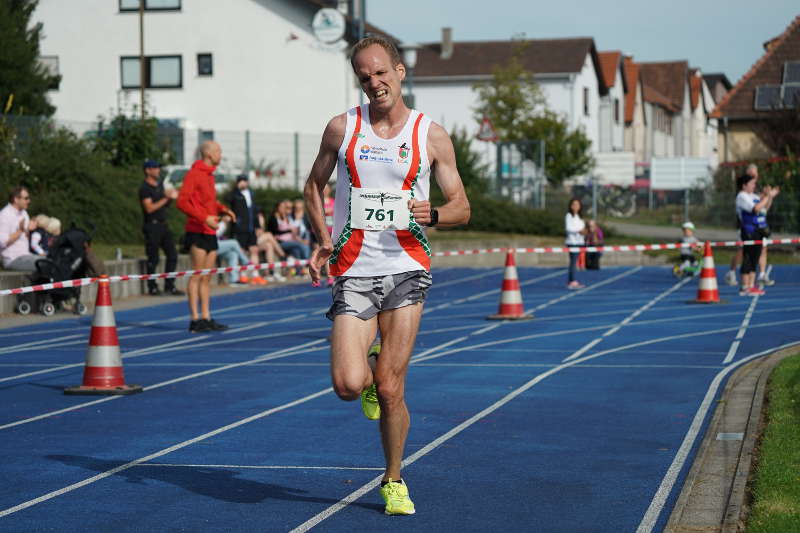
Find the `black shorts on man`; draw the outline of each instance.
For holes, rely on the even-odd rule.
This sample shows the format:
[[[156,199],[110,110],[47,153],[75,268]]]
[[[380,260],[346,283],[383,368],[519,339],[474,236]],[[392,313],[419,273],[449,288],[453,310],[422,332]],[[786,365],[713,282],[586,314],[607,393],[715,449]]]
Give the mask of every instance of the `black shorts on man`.
[[[218,249],[218,243],[216,235],[212,235],[192,232],[187,232],[185,235],[185,245],[189,248],[195,246],[208,252],[215,251]]]

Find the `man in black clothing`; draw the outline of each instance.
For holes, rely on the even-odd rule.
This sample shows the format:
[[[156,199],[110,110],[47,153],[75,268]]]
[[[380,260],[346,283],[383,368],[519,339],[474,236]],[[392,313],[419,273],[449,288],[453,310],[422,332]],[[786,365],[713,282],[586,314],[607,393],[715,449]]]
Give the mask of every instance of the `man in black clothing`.
[[[167,225],[167,209],[172,200],[177,199],[178,193],[174,188],[166,192],[160,180],[160,163],[150,159],[144,162],[144,170],[145,178],[139,190],[139,196],[144,218],[143,229],[147,259],[147,274],[155,273],[159,260],[159,247],[164,251],[166,258],[166,272],[175,271],[177,264],[177,253],[173,237]],[[164,282],[164,293],[178,296],[186,294],[175,288],[175,278],[166,278]],[[161,295],[155,280],[148,280],[148,295]]]
[[[239,243],[242,249],[246,251],[252,264],[259,264],[259,253],[257,242],[256,229],[259,225],[258,215],[259,209],[255,202],[252,192],[249,188],[249,182],[247,174],[241,174],[237,178],[235,187],[230,194],[229,204],[236,217],[233,227],[233,236]],[[253,272],[254,281],[263,280],[257,270]],[[250,280],[242,276],[239,281],[246,283]]]

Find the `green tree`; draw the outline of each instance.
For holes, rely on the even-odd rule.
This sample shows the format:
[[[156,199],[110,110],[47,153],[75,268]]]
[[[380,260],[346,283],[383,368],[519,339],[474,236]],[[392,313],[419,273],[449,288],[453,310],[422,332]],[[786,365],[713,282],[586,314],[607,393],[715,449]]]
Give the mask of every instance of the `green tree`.
[[[95,139],[95,146],[98,151],[108,154],[112,165],[119,167],[140,166],[145,159],[164,159],[163,155],[166,147],[161,145],[158,135],[158,124],[155,118],[140,119],[128,117],[122,114],[118,114],[110,119],[100,118]]]
[[[478,105],[475,110],[475,118],[480,122],[485,115],[490,119],[501,141],[545,140],[545,171],[549,183],[556,185],[571,177],[588,173],[595,164],[590,152],[591,142],[581,129],[570,130],[566,120],[546,107],[546,101],[532,73],[524,68],[522,59],[526,50],[526,43],[521,43],[516,47],[508,64],[494,68],[492,80],[484,84],[476,84],[473,88],[478,94]],[[526,157],[538,164],[536,145],[527,145],[520,148]]]
[[[553,184],[559,184],[571,177],[588,173],[594,166],[594,161],[590,152],[591,142],[585,134],[580,130],[568,128],[567,122],[552,111],[546,111],[540,115],[531,118],[523,124],[523,130],[528,138],[545,140],[545,164],[548,181]]]
[[[479,102],[475,112],[475,118],[480,123],[485,115],[490,119],[498,136],[501,141],[514,141],[526,139],[524,130],[520,129],[521,124],[545,109],[546,100],[532,73],[524,68],[522,60],[528,44],[520,42],[515,47],[511,58],[506,66],[496,66],[493,70],[493,79],[488,83],[478,83],[473,86],[473,90],[477,91]]]
[[[39,61],[39,43],[42,33],[42,24],[31,25],[31,16],[39,0],[3,0],[0,4],[0,102],[6,112],[14,112],[21,114],[51,116],[56,109],[48,102],[46,91],[60,81],[60,76],[51,76]]]

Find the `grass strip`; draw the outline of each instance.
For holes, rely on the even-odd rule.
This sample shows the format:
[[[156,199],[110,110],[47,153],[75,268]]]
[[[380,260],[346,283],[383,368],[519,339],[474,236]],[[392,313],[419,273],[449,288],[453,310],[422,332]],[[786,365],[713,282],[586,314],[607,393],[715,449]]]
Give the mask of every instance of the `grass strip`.
[[[787,532],[800,532],[800,353],[783,360],[775,369],[768,383],[766,425],[759,445],[757,466],[750,490],[752,499],[751,510],[747,529],[748,533]]]

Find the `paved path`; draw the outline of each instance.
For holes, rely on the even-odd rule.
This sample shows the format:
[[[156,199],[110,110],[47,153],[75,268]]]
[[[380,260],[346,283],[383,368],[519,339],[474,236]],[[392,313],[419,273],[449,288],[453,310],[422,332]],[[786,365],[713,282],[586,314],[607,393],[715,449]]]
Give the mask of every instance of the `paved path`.
[[[619,233],[633,237],[643,237],[661,240],[669,240],[676,241],[680,240],[681,232],[680,228],[676,227],[616,222],[611,222],[606,224]],[[696,232],[699,239],[704,240],[712,240],[717,241],[738,239],[738,233],[735,229],[704,228],[700,227]],[[774,234],[772,238],[778,239],[795,237],[795,235],[785,234]]]

